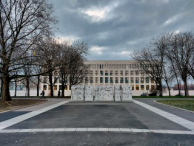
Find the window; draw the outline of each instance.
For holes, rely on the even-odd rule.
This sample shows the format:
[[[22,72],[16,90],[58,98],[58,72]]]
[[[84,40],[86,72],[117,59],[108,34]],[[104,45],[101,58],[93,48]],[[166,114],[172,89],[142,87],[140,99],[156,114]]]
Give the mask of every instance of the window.
[[[132,77],[134,75],[134,71],[132,71],[130,73]]]
[[[141,85],[141,90],[144,90],[144,85]]]
[[[134,90],[134,85],[132,85],[132,90]]]
[[[108,71],[105,71],[105,76],[108,76]]]
[[[125,71],[125,76],[128,76],[128,71]]]
[[[57,90],[57,85],[54,85],[53,88],[55,90]]]
[[[88,77],[85,77],[85,83],[88,83]]]
[[[103,83],[103,77],[100,77],[100,83]]]
[[[43,90],[47,90],[47,85],[43,85]]]
[[[90,71],[90,75],[93,75],[93,71]]]
[[[141,77],[141,83],[144,83],[144,77]]]
[[[66,84],[64,87],[64,90],[68,90],[68,86]],[[59,85],[59,90],[62,90],[62,85]]]
[[[105,83],[108,83],[108,77],[105,77]]]
[[[136,83],[139,83],[139,77],[136,77]]]
[[[111,77],[113,75],[113,71],[111,69],[110,74]]]
[[[123,71],[120,71],[120,75],[123,76]]]
[[[125,77],[125,83],[129,83],[129,78],[127,77]]]
[[[154,78],[151,78],[151,83],[154,83]]]
[[[90,83],[93,83],[93,77],[90,77]]]
[[[139,75],[139,71],[135,71],[136,76],[138,76]]]
[[[85,71],[85,75],[89,74],[88,73],[88,71]]]
[[[96,70],[95,73],[96,77],[98,74],[98,70]]]
[[[118,75],[118,71],[116,69],[115,73],[116,77]]]
[[[141,72],[141,76],[144,76],[144,72],[142,70]]]
[[[115,83],[118,83],[118,77],[115,77]]]
[[[149,83],[149,77],[146,77],[146,83]]]
[[[103,75],[103,71],[101,69],[100,74],[102,77]]]
[[[151,90],[155,90],[155,86],[153,85],[151,85]]]
[[[110,83],[113,83],[113,77],[110,77]]]
[[[123,83],[123,77],[120,77],[120,83]]]
[[[149,90],[149,85],[146,85],[146,90]]]
[[[98,77],[95,78],[95,83],[98,83]]]
[[[131,83],[134,83],[134,77],[131,77]]]
[[[136,90],[139,90],[139,85],[136,85]]]

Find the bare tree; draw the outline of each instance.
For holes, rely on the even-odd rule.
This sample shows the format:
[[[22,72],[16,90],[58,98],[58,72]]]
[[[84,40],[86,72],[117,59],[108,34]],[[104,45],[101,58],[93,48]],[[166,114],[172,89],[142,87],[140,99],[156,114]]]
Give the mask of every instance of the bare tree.
[[[171,35],[170,42],[169,46],[168,53],[166,54],[169,60],[171,60],[175,66],[176,70],[177,70],[178,74],[181,78],[184,83],[185,96],[189,96],[188,89],[188,83],[187,85],[188,78],[190,75],[190,63],[191,63],[193,58],[192,58],[194,50],[193,46],[193,42],[192,44],[194,38],[192,34],[192,33],[188,32],[190,33],[185,33],[173,34]]]
[[[0,64],[1,78],[3,78],[2,97],[2,101],[7,101],[11,99],[9,92],[9,83],[11,79],[20,77],[17,73],[17,75],[11,74],[9,73],[16,70],[20,70],[24,65],[19,62],[27,57],[23,57],[23,55],[30,50],[34,43],[36,39],[41,33],[46,31],[51,30],[51,24],[56,21],[51,17],[52,12],[52,5],[48,4],[46,0],[1,0],[0,3],[0,60]],[[20,75],[23,76],[25,75]]]
[[[70,87],[73,85],[82,83],[85,76],[85,70],[87,70],[88,69],[84,63],[85,59],[85,55],[87,55],[88,51],[88,49],[87,44],[82,42],[77,41],[72,44],[70,46],[68,42],[64,42],[62,45],[61,43],[60,63],[59,70],[59,75],[61,83],[62,97],[64,97],[64,89],[68,82],[69,79]]]
[[[58,69],[60,62],[59,58],[60,56],[60,46],[52,37],[48,36],[49,37],[43,38],[41,39],[37,49],[38,49],[38,55],[41,56],[42,67],[42,71],[45,78],[49,78],[46,81],[50,87],[51,93],[51,97],[55,96],[54,95],[54,91],[53,88],[58,78]]]
[[[137,60],[141,67],[148,76],[150,76],[150,78],[154,79],[155,82],[157,87],[157,90],[159,90],[159,96],[163,96],[162,90],[162,81],[164,77],[168,87],[169,88],[167,77],[167,73],[165,69],[165,60],[166,42],[166,36],[164,33],[157,38],[151,41],[147,47],[148,48],[144,48],[144,49],[134,53],[133,56],[134,59]]]

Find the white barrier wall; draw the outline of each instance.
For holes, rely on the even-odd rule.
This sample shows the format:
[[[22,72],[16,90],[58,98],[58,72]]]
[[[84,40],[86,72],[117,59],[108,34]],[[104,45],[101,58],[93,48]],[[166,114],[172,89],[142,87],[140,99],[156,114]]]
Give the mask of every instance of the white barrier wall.
[[[16,94],[18,96],[26,96],[27,94],[28,93],[24,90],[18,90]],[[30,90],[30,96],[37,96],[37,90]],[[65,96],[71,96],[71,90],[65,90]],[[50,91],[49,90],[45,90],[45,96],[50,96]],[[14,90],[10,90],[10,95],[13,96],[15,95],[15,91]],[[58,92],[56,89],[54,92],[54,96],[58,96]],[[39,95],[40,97],[41,95],[40,94],[42,91],[43,90],[39,90]]]
[[[149,91],[145,91],[141,90],[137,91],[133,90],[132,92],[132,96],[139,96],[144,93],[149,93]],[[18,90],[17,92],[17,96],[24,96],[26,95],[26,91],[24,90]],[[31,90],[30,92],[30,96],[35,96],[37,95],[37,91],[35,90]],[[71,96],[71,90],[65,90],[65,96]],[[171,90],[171,95],[173,96],[178,94],[178,90]],[[194,96],[194,90],[189,90],[189,94],[190,96]],[[163,96],[169,96],[169,93],[167,91],[163,91]],[[46,90],[45,92],[45,96],[50,96],[50,91]],[[14,90],[10,90],[10,95],[13,96],[14,96],[15,92]],[[54,92],[54,96],[57,96],[58,95],[58,91],[55,90]],[[185,95],[184,94],[184,91],[182,90],[181,89],[181,94]],[[39,94],[42,92],[40,89]]]

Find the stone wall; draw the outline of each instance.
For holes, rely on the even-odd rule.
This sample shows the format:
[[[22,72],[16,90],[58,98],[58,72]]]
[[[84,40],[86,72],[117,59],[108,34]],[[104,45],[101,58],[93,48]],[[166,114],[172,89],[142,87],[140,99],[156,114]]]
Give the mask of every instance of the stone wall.
[[[102,86],[84,85],[73,85],[71,89],[71,100],[74,101],[132,101],[132,87],[129,85],[125,85],[119,86],[121,85],[109,86]]]

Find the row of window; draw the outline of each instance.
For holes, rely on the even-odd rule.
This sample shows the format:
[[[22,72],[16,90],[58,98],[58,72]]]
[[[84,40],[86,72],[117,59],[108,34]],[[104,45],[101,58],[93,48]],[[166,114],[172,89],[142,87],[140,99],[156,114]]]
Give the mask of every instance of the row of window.
[[[108,71],[108,70],[103,71],[105,70],[102,70],[98,71],[100,70],[95,70],[94,73],[91,69],[88,73],[88,71],[86,71],[86,74],[90,74],[91,75],[95,74],[97,77],[98,75],[105,76],[114,76],[112,75],[119,76],[117,75],[124,76],[122,75],[128,76],[130,72],[131,77],[132,76],[135,75],[138,76],[140,75],[143,76],[146,74],[142,71],[136,70],[135,71],[131,71],[125,70],[126,71],[120,70],[121,71],[115,70],[114,71],[112,70]]]
[[[140,65],[138,64],[89,64],[89,67],[92,69],[140,69]]]
[[[85,79],[85,83],[90,83],[88,82],[93,83],[150,83],[150,78],[148,77],[129,77],[131,78],[127,77],[102,77],[98,78],[100,77],[95,77],[95,79],[94,81],[94,77],[86,77]],[[155,80],[151,79],[151,83],[154,83],[154,81]]]
[[[152,86],[148,85],[132,85],[132,90],[154,90],[155,89],[155,85],[150,85]],[[61,85],[54,85],[53,88],[53,90],[62,90]],[[50,86],[48,85],[43,85],[43,90],[50,90]],[[69,85],[69,89],[67,85],[66,84],[65,89],[65,90],[69,90],[67,89],[71,90]]]
[[[62,90],[62,86],[60,85],[54,85],[53,88],[53,90]],[[50,90],[50,86],[48,85],[43,85],[43,90]],[[68,85],[65,85],[65,86],[64,90],[68,90]],[[69,85],[69,89],[70,91],[70,87]]]

